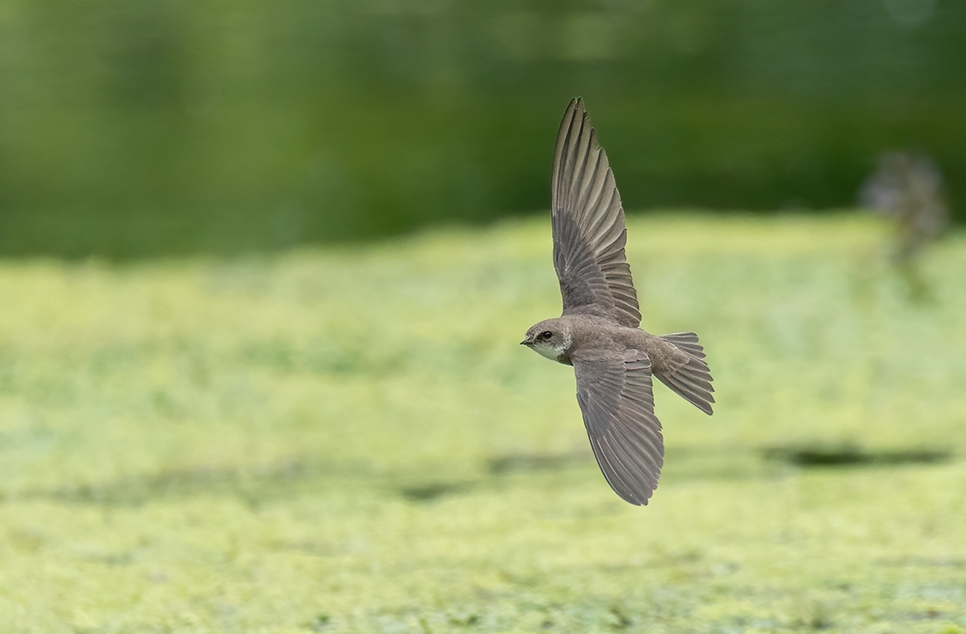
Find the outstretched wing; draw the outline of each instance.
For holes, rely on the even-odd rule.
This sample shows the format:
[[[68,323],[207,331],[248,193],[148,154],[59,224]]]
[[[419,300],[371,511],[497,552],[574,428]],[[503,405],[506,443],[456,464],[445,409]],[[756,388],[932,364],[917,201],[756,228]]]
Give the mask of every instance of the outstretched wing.
[[[625,260],[626,226],[620,198],[605,152],[598,146],[596,133],[580,99],[570,102],[561,122],[555,145],[552,179],[552,223],[554,247],[554,262],[563,298],[563,314],[588,314],[612,319],[625,326],[637,328],[640,324],[641,316],[629,266]]]
[[[663,463],[663,441],[660,423],[654,413],[650,360],[644,352],[632,349],[622,352],[596,352],[572,357],[577,380],[577,397],[591,444],[598,463],[607,481],[618,495],[631,504],[646,505],[657,485]]]

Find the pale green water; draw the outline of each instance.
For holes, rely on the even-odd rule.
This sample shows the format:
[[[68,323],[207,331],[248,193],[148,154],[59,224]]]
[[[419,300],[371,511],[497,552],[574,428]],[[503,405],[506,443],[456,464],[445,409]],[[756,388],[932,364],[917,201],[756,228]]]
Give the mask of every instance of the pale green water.
[[[46,261],[0,263],[0,632],[794,632],[966,632],[966,235],[938,244],[921,265],[929,298],[909,302],[901,279],[883,265],[883,229],[866,218],[747,220],[692,216],[632,218],[628,253],[649,331],[696,330],[708,351],[719,395],[716,416],[708,418],[658,384],[654,391],[668,449],[664,478],[648,508],[631,507],[610,491],[592,459],[575,399],[572,372],[516,345],[529,324],[560,311],[546,221],[509,225],[486,232],[440,233],[358,250],[304,252],[264,259],[166,261],[119,267]],[[852,467],[803,468],[764,456],[764,449],[856,446],[880,461]],[[891,464],[888,451],[947,451],[947,460]]]

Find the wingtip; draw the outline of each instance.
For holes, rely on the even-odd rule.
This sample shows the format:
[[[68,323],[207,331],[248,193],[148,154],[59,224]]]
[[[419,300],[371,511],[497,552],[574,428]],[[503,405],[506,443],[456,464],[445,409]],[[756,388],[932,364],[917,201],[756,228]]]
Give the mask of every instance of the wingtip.
[[[572,111],[571,124],[577,131],[585,128],[589,130],[590,140],[590,148],[595,151],[601,150],[597,137],[597,133],[584,102],[583,97],[576,97],[571,102],[570,108],[568,108],[568,113]]]
[[[653,496],[654,491],[653,489],[643,497],[639,496],[636,496],[632,499],[623,495],[619,493],[618,494],[624,501],[632,505],[640,507],[644,507],[648,506],[649,501]]]
[[[587,113],[583,98],[579,96],[573,98],[570,102],[568,106],[568,111],[572,111],[576,113],[579,113],[586,117]]]
[[[623,501],[631,505],[639,507],[646,507],[654,492],[654,488],[643,496],[635,492],[631,493],[627,492],[623,492],[605,477],[605,480],[612,490]]]
[[[644,500],[639,499],[635,501],[625,500],[633,505],[640,507],[646,507],[653,494],[653,492],[643,499]]]

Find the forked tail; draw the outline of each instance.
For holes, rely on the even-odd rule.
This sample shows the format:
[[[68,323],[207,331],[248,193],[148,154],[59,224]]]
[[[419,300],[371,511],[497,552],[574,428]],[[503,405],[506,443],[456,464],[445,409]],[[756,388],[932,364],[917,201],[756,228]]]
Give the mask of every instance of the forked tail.
[[[709,415],[713,413],[711,404],[714,403],[712,379],[703,348],[698,342],[698,336],[693,332],[685,332],[661,336],[662,339],[672,344],[680,350],[688,355],[688,362],[672,372],[655,372],[654,375],[668,387],[682,397]]]

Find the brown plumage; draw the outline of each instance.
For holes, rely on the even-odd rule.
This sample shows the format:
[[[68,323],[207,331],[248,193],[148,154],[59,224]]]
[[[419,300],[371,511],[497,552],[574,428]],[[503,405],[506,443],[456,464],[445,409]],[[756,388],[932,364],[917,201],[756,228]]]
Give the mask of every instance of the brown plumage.
[[[539,322],[530,328],[522,344],[551,359],[574,367],[577,383],[577,397],[594,454],[608,483],[624,500],[637,505],[646,504],[657,485],[663,463],[662,427],[654,412],[651,375],[703,411],[712,414],[712,380],[701,344],[693,332],[654,336],[639,328],[641,316],[629,266],[625,259],[626,227],[620,198],[605,152],[599,147],[593,127],[580,99],[575,99],[566,110],[557,135],[552,176],[552,206],[553,256],[563,301],[563,316]]]

